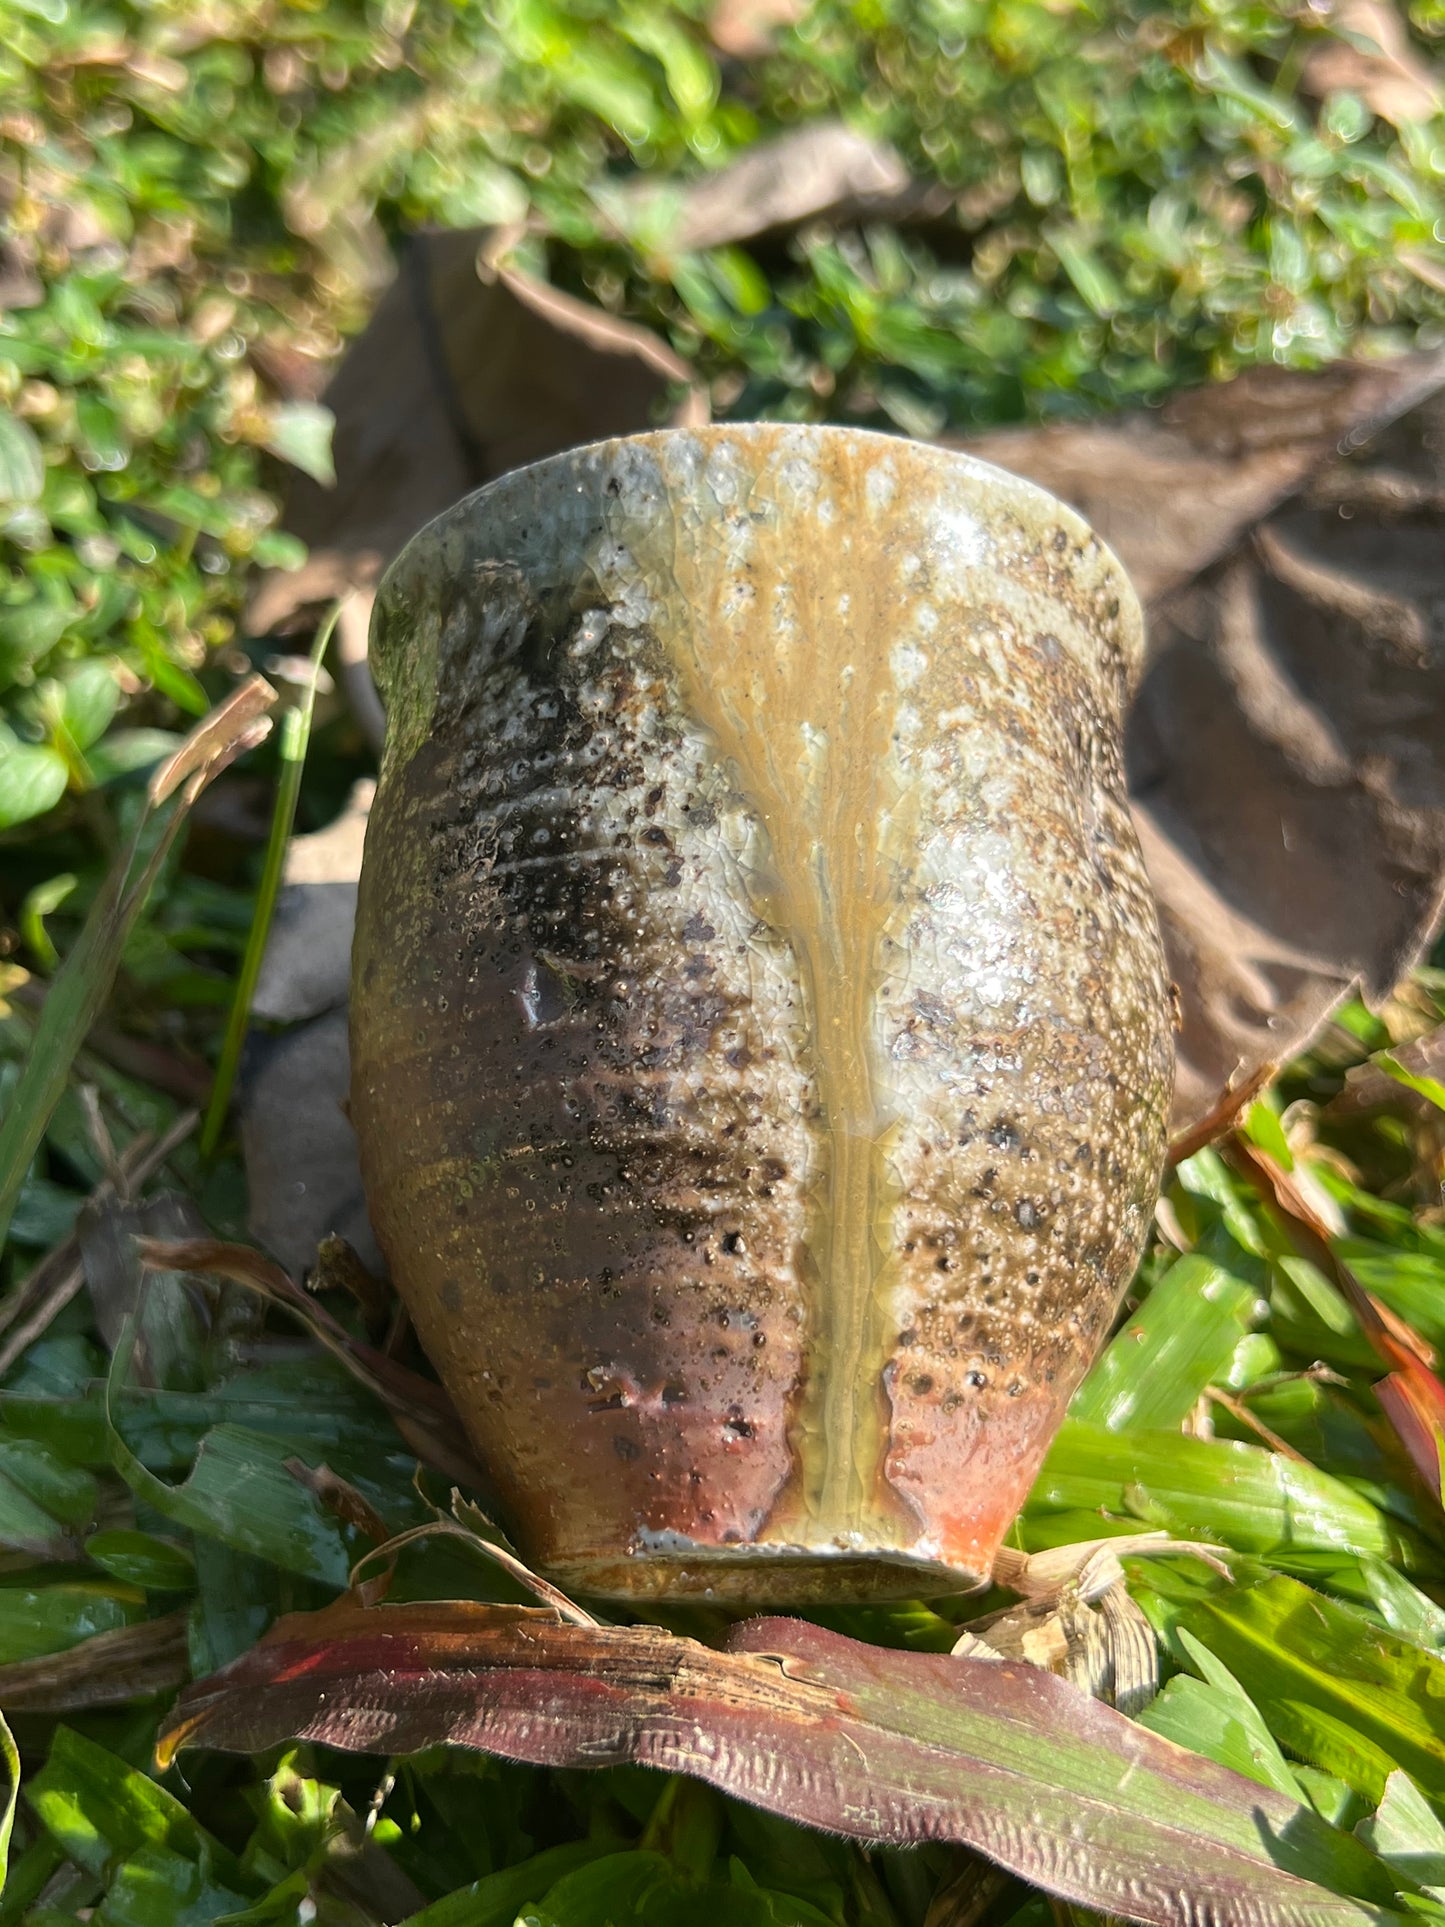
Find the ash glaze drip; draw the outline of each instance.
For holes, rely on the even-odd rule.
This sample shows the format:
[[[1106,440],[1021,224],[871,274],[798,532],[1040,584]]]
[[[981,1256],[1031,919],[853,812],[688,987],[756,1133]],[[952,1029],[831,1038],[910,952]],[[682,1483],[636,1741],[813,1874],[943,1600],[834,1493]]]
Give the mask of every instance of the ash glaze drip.
[[[600,1590],[790,1599],[901,1594],[981,1582],[1138,1255],[1162,1157],[1170,1072],[1167,1003],[1153,906],[1123,797],[1118,715],[1141,650],[1137,606],[1118,565],[1076,517],[1036,489],[965,458],[856,431],[765,426],[660,433],[585,449],[502,479],[430,525],[391,569],[379,597],[373,647],[391,718],[363,877],[353,1005],[353,1106],[373,1213],[399,1284],[535,1559],[573,1584]]]

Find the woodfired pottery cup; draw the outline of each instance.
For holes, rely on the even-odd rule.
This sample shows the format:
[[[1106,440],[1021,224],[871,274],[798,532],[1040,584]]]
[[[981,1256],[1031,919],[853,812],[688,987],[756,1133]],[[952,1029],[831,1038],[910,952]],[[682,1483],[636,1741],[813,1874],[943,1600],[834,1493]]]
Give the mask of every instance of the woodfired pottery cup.
[[[404,1300],[467,1425],[524,1553],[563,1584],[600,1593],[779,1602],[939,1594],[982,1584],[1139,1256],[1161,1172],[1172,1071],[1170,1010],[1156,916],[1124,793],[1120,714],[1142,659],[1140,609],[1120,564],[1075,514],[1032,485],[963,455],[853,429],[759,424],[658,432],[585,447],[501,478],[428,525],[391,567],[378,594],[371,648],[390,723],[361,882],[352,1003],[353,1111],[372,1216]]]

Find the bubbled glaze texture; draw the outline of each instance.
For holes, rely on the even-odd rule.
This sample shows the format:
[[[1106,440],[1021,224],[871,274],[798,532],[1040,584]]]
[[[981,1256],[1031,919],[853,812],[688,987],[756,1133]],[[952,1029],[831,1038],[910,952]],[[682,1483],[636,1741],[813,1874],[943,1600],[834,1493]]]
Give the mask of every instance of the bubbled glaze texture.
[[[404,1297],[534,1560],[567,1582],[601,1591],[787,1600],[900,1595],[981,1583],[1138,1258],[1159,1176],[1172,1071],[1167,993],[1155,913],[1123,792],[1119,720],[1142,650],[1137,603],[1117,562],[1075,515],[1032,486],[963,456],[851,430],[761,425],[663,432],[588,447],[499,480],[429,525],[391,568],[378,596],[372,654],[389,709],[388,746],[367,840],[354,964],[352,1109],[373,1217]]]

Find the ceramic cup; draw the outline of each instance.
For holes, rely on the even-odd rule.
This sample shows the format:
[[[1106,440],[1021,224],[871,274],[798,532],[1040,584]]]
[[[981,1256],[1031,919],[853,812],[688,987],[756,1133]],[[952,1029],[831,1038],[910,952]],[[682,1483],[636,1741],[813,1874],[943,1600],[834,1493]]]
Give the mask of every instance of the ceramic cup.
[[[378,596],[371,649],[390,724],[362,874],[352,997],[353,1111],[372,1216],[399,1289],[492,1477],[522,1551],[561,1583],[597,1593],[779,1602],[936,1594],[981,1585],[1139,1257],[1160,1175],[1172,1071],[1169,1003],[1156,917],[1125,797],[1119,726],[1142,652],[1139,606],[1121,567],[1077,515],[1034,486],[960,454],[852,429],[764,424],[656,432],[580,449],[501,478],[428,525],[389,570]]]

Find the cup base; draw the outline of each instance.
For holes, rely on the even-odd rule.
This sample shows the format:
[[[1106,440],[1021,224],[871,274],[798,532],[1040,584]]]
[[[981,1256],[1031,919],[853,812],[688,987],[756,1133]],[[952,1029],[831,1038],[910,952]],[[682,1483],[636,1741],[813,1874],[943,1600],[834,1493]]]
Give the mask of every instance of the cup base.
[[[623,1601],[659,1599],[759,1608],[878,1603],[978,1592],[990,1584],[990,1575],[969,1572],[897,1550],[868,1552],[789,1545],[721,1547],[690,1545],[685,1549],[645,1549],[622,1557],[611,1551],[546,1562],[547,1575],[564,1590]]]

